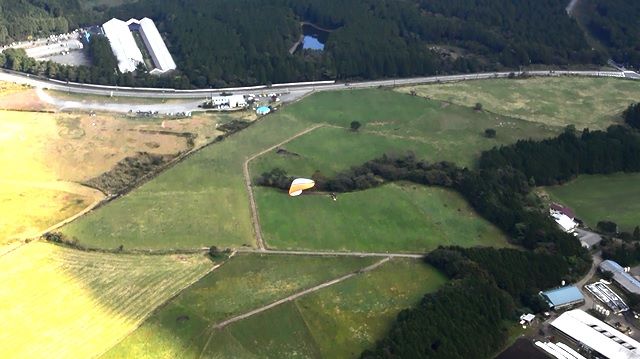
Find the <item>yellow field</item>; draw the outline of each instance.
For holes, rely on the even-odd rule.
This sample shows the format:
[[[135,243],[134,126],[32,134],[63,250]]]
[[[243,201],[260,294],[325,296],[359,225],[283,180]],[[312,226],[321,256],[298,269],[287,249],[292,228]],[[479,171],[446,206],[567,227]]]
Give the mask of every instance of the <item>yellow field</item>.
[[[31,242],[0,256],[0,315],[4,328],[0,333],[0,358],[87,358],[99,355],[111,347],[133,330],[157,307],[206,274],[213,268],[213,263],[203,255],[141,256],[83,252],[60,247],[40,242]]]
[[[189,120],[150,120],[138,121],[110,115],[91,116],[87,113],[47,113],[0,110],[0,245],[13,241],[37,236],[51,226],[80,212],[105,197],[102,192],[77,184],[110,170],[119,161],[140,151],[161,154],[172,154],[186,150],[188,146],[184,137],[175,136],[170,132],[194,132],[198,134],[195,144],[201,144],[221,133],[214,128],[218,118],[203,116]],[[0,97],[12,96],[27,91],[21,87],[0,82]]]

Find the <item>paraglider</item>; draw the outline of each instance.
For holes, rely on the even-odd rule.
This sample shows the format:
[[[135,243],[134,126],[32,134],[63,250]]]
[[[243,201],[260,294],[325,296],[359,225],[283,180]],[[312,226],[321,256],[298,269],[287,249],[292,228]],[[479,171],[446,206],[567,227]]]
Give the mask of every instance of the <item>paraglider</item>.
[[[296,178],[292,183],[289,190],[289,195],[292,196],[296,196],[300,195],[303,191],[311,188],[314,187],[315,183],[313,180],[309,179],[301,178]]]

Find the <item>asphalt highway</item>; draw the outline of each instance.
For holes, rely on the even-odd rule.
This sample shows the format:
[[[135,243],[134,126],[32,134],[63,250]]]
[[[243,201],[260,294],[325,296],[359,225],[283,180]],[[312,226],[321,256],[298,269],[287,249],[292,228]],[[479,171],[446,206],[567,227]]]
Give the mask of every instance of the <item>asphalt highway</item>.
[[[300,83],[295,83],[283,85],[245,87],[241,88],[213,89],[186,90],[166,89],[135,88],[114,86],[105,86],[62,82],[3,69],[0,73],[0,81],[5,81],[28,85],[38,88],[82,94],[117,97],[129,97],[171,99],[203,99],[207,97],[219,95],[223,92],[231,92],[235,94],[255,94],[275,92],[284,94],[283,100],[288,101],[294,100],[312,91],[327,91],[351,88],[368,88],[452,82],[481,79],[500,78],[507,78],[511,72],[498,72],[406,78],[344,83],[322,83],[318,84]],[[546,71],[527,71],[526,74],[533,76],[561,76],[612,77],[640,79],[640,75],[634,72],[626,71],[580,71],[548,70]]]

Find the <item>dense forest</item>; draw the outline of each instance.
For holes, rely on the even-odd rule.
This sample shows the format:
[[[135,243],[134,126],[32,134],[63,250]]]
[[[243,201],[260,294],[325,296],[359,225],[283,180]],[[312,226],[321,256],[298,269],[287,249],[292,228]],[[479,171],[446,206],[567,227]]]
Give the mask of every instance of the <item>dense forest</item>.
[[[581,13],[582,20],[591,35],[600,41],[608,50],[613,60],[621,64],[634,67],[636,69],[640,68],[640,20],[640,2],[636,1],[616,0],[585,0],[581,6],[585,9]]]
[[[360,357],[364,359],[385,358],[437,358],[448,359],[487,358],[506,342],[507,334],[505,323],[513,319],[515,306],[510,297],[500,290],[489,276],[471,263],[465,278],[453,280],[436,293],[426,295],[416,307],[401,312],[386,338],[378,342],[375,349],[365,351]]]
[[[0,22],[0,43],[99,23],[113,16],[123,18],[148,16],[155,20],[177,62],[179,71],[168,78],[148,76],[144,73],[110,78],[109,83],[180,87],[215,87],[326,79],[367,79],[453,73],[516,68],[532,64],[552,65],[585,64],[600,64],[606,62],[607,54],[591,49],[576,22],[565,13],[564,4],[553,0],[510,0],[480,1],[412,0],[396,1],[374,0],[275,0],[267,2],[256,0],[194,0],[190,1],[158,0],[143,0],[111,8],[102,7],[84,8],[75,0],[20,0],[19,5],[6,7],[19,10]],[[300,51],[290,54],[288,50],[302,34],[301,21],[306,21],[331,30],[323,51]],[[62,80],[96,82],[93,76],[79,76],[80,69],[68,70],[57,71],[57,77]],[[55,23],[57,27],[41,24]],[[7,21],[22,18],[26,21]]]

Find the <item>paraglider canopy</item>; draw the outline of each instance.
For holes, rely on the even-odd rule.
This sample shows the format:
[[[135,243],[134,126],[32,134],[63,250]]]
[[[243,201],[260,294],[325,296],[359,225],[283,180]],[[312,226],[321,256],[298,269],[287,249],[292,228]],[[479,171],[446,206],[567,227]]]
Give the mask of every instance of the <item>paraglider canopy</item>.
[[[292,196],[297,196],[301,194],[303,190],[309,189],[313,187],[314,187],[315,183],[313,180],[309,179],[301,178],[296,178],[292,183],[289,190],[289,195]]]

